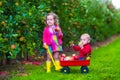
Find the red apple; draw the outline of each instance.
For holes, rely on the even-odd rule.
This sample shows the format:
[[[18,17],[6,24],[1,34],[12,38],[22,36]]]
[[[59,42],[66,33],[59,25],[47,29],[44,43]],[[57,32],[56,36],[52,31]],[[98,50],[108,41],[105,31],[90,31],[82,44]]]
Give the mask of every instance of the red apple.
[[[67,55],[63,54],[60,56],[64,57]]]
[[[11,49],[15,49],[16,47],[13,43],[11,46]]]
[[[61,28],[57,27],[55,29],[56,32],[60,31],[60,29]]]
[[[67,56],[64,54],[62,54],[60,58],[61,61],[65,59],[64,58]]]

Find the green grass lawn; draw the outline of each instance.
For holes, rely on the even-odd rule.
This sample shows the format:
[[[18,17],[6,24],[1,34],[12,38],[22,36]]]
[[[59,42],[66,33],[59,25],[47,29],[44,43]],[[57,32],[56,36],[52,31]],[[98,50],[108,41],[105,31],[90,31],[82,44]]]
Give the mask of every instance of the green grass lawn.
[[[89,73],[85,74],[80,73],[80,67],[75,67],[77,66],[71,67],[70,68],[71,72],[68,74],[64,74],[60,72],[55,71],[53,66],[52,71],[51,73],[46,73],[45,66],[45,64],[39,65],[41,66],[29,65],[24,65],[25,69],[25,72],[29,74],[26,76],[19,76],[15,75],[19,72],[15,71],[17,72],[12,72],[12,76],[9,77],[9,80],[120,80],[120,63],[119,65],[120,61],[120,38],[117,38],[116,40],[112,42],[107,45],[103,46],[99,48],[94,49],[92,53],[91,63],[89,67]]]

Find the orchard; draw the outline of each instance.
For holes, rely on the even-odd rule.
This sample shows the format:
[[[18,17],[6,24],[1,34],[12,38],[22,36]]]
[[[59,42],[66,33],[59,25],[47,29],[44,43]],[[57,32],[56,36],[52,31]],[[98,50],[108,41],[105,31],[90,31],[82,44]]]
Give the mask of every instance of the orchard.
[[[64,35],[63,42],[63,47],[69,47],[69,42],[72,41],[76,42],[76,45],[79,40],[80,35],[83,33],[89,33],[92,38],[92,44],[94,44],[99,41],[102,41],[116,34],[120,33],[120,28],[119,30],[120,24],[120,11],[115,9],[111,2],[111,1],[104,0],[106,1],[100,0],[47,0],[49,1],[43,0],[1,0],[0,3],[0,56],[0,60],[7,58],[11,58],[14,59],[19,60],[23,58],[28,61],[28,57],[33,55],[37,53],[40,54],[44,51],[42,40],[43,28],[45,27],[44,20],[44,16],[49,12],[55,12],[59,17],[59,22]]]

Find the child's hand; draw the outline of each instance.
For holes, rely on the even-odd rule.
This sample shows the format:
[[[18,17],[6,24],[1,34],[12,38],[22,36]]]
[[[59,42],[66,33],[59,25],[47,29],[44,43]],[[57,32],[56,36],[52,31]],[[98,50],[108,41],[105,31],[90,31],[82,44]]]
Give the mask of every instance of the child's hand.
[[[43,46],[46,50],[47,48],[47,46],[45,42],[43,45]]]

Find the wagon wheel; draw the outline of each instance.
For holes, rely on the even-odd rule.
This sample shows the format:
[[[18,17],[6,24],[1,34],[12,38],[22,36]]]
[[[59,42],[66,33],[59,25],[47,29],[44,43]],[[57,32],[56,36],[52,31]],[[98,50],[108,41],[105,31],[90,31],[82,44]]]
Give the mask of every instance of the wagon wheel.
[[[61,70],[62,73],[66,73],[66,74],[70,73],[70,68],[68,67],[63,67]]]
[[[86,66],[82,66],[81,69],[81,73],[88,73],[89,71],[88,67]]]

